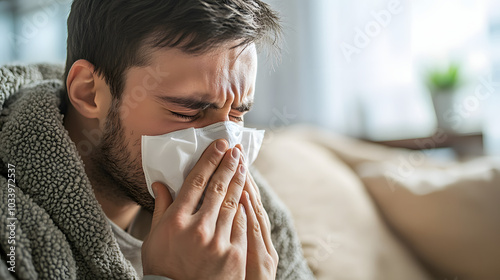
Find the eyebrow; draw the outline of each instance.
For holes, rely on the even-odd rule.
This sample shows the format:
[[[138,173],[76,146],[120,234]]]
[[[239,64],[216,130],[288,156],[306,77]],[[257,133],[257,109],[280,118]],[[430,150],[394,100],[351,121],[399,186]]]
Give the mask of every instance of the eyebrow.
[[[161,101],[175,104],[176,105],[190,109],[197,110],[204,110],[209,108],[218,109],[222,109],[214,103],[207,102],[194,99],[190,98],[174,97],[159,95],[158,94],[157,98]],[[231,107],[240,112],[246,112],[250,111],[253,106],[253,101],[242,104],[237,107]]]

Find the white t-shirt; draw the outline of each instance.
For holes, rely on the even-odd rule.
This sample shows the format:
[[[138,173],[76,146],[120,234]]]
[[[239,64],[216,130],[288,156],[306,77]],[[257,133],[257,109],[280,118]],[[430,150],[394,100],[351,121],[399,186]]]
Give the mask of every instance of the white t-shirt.
[[[139,276],[143,276],[143,272],[141,256],[141,249],[144,239],[149,232],[151,225],[152,215],[153,214],[141,208],[129,227],[125,231],[108,219],[112,229],[112,231],[116,239],[121,251],[126,259],[131,263]],[[165,277],[148,275],[142,279],[147,280],[163,280],[170,279]]]

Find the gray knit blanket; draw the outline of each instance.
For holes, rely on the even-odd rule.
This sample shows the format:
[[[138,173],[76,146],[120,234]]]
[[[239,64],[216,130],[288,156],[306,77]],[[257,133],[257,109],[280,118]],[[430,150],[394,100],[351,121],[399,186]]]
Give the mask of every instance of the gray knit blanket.
[[[140,279],[131,265],[122,254],[103,211],[96,199],[79,154],[63,125],[62,81],[63,67],[56,65],[13,65],[0,68],[0,273],[0,279]],[[271,220],[273,241],[280,257],[277,279],[314,279],[303,257],[300,244],[294,230],[291,218],[285,207],[258,174],[254,171],[253,175],[260,188],[263,202]]]

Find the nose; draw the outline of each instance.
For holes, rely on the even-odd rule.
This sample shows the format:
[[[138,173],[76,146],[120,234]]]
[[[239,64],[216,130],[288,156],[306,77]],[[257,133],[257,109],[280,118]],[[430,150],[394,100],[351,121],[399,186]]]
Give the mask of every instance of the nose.
[[[205,115],[203,119],[201,121],[200,125],[204,127],[218,122],[230,121],[229,115],[231,110],[232,103],[234,98],[230,97],[226,100],[226,102],[222,108],[210,108],[206,109]]]

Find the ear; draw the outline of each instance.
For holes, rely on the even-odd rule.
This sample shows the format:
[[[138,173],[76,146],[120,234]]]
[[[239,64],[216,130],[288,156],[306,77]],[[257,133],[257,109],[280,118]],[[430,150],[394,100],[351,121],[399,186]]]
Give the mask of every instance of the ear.
[[[102,102],[103,98],[102,95],[108,94],[102,90],[103,79],[94,73],[94,66],[88,61],[82,59],[75,62],[72,66],[68,74],[67,81],[68,96],[71,103],[76,110],[83,116],[89,119],[99,119],[107,113],[106,102]]]

